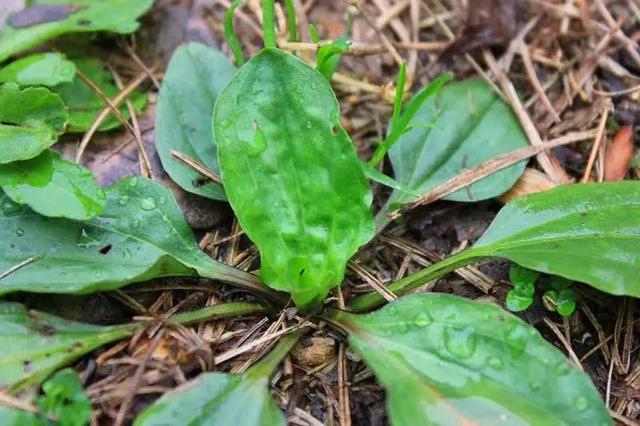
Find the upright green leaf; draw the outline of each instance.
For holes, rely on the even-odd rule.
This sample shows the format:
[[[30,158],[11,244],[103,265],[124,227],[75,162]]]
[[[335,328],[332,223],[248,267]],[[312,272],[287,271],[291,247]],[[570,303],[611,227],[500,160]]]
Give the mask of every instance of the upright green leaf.
[[[76,75],[72,82],[58,85],[50,90],[58,93],[68,108],[70,117],[68,132],[84,132],[92,125],[96,117],[107,105],[81,78]],[[77,68],[96,84],[106,96],[112,99],[120,92],[114,83],[110,72],[106,70],[100,60],[91,58],[74,60]],[[135,89],[129,97],[137,113],[140,114],[147,102],[147,95]],[[97,129],[101,132],[119,127],[121,124],[111,112]],[[118,108],[125,118],[129,117],[128,109],[124,103]]]
[[[397,180],[423,194],[446,180],[459,174],[462,170],[476,166],[499,155],[528,146],[527,139],[510,107],[482,80],[470,80],[449,84],[440,90],[438,94],[427,98],[409,124],[409,128],[389,150],[389,155]],[[477,201],[497,196],[507,191],[516,181],[525,169],[524,161],[487,177],[462,190],[456,192],[445,198],[455,201]],[[403,204],[413,199],[402,192],[393,192],[389,204]]]
[[[392,424],[396,426],[407,425],[543,425],[547,426],[576,424],[611,425],[612,421],[600,396],[587,375],[572,364],[533,328],[495,305],[479,303],[451,295],[428,293],[403,298],[369,315],[337,313],[337,323],[349,333],[349,342],[372,369],[387,392],[387,404]]]
[[[39,53],[30,55],[15,61],[0,69],[0,82],[13,82],[22,86],[35,85],[54,86],[58,84],[72,81],[75,73],[75,64],[64,57],[61,53],[50,52],[48,53]]]
[[[250,275],[213,260],[200,250],[170,191],[162,186],[142,178],[132,177],[118,183],[106,190],[106,205],[103,214],[85,222],[43,217],[26,208],[18,206],[6,197],[0,199],[0,241],[2,245],[0,252],[0,271],[7,271],[25,261],[31,261],[0,280],[0,294],[19,291],[63,293],[85,293],[115,289],[131,283],[168,275],[193,275],[197,272],[203,276],[239,283],[253,282]]]
[[[260,275],[268,286],[291,293],[296,304],[303,306],[323,299],[330,289],[341,283],[347,261],[359,247],[373,236],[374,228],[370,206],[372,195],[359,160],[347,134],[340,124],[338,103],[327,81],[316,71],[293,56],[276,49],[267,48],[260,52],[239,70],[220,95],[214,111],[214,130],[218,146],[219,161],[227,195],[242,227],[260,250],[261,260]]]
[[[0,165],[21,160],[27,160],[35,157],[57,141],[58,137],[64,130],[68,120],[68,116],[65,106],[59,96],[55,95],[45,88],[29,88],[22,90],[14,83],[8,83],[0,86]]]
[[[34,159],[0,165],[0,185],[5,194],[18,204],[26,204],[36,212],[45,216],[66,218],[80,220],[85,220],[95,216],[103,211],[106,197],[104,190],[97,184],[95,178],[91,172],[80,165],[64,160],[58,153],[47,150]],[[3,177],[9,175],[9,182],[5,182]]]
[[[0,373],[0,388],[9,387],[16,389],[41,381],[58,368],[103,345],[130,335],[133,331],[132,325],[102,327],[69,321],[42,312],[27,310],[22,304],[0,303]]]
[[[403,294],[460,267],[486,257],[498,257],[511,260],[527,268],[588,284],[610,294],[640,297],[640,287],[636,273],[640,268],[640,182],[626,181],[613,183],[567,185],[545,192],[523,196],[508,204],[500,211],[489,228],[475,246],[404,278],[390,285],[389,290]],[[369,294],[355,299],[350,306],[359,311],[368,309],[385,301],[376,294]]]
[[[106,31],[123,34],[134,32],[139,26],[137,19],[151,7],[153,0],[76,0],[63,4],[59,1],[43,0],[22,11],[16,13],[9,17],[0,38],[0,62],[15,54],[33,47],[46,40],[66,33],[83,32]],[[56,3],[55,7],[49,6],[49,16],[37,13],[37,8],[41,8],[50,3]]]
[[[269,380],[278,364],[298,340],[301,335],[299,332],[286,336],[266,358],[241,375],[221,373],[204,373],[195,380],[171,392],[166,394],[144,411],[134,422],[134,426],[161,426],[169,424],[188,424],[192,426],[234,425],[241,426],[283,426],[287,423],[284,414],[272,398],[269,391]]]
[[[222,186],[214,182],[199,183],[203,176],[195,170],[172,157],[170,151],[175,150],[186,155],[204,165],[214,172],[219,173],[216,145],[212,130],[211,121],[214,105],[219,94],[237,70],[227,57],[219,51],[199,43],[191,43],[178,48],[173,55],[167,69],[159,95],[156,120],[156,147],[164,168],[174,181],[187,191],[218,200],[227,200]]]

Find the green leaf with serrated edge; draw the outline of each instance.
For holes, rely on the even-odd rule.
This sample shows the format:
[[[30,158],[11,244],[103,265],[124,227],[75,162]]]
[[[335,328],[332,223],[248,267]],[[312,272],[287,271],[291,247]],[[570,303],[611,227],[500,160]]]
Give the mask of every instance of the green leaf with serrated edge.
[[[286,336],[266,357],[243,374],[209,373],[201,374],[198,378],[163,396],[143,412],[134,422],[134,426],[161,426],[171,424],[188,424],[192,426],[234,425],[241,426],[284,426],[286,422],[285,416],[271,396],[269,390],[269,380],[280,361],[300,338],[302,332],[295,332]]]
[[[330,289],[341,283],[347,261],[360,246],[373,238],[374,227],[370,207],[372,195],[362,168],[349,137],[340,124],[338,103],[329,84],[321,74],[293,56],[277,49],[267,48],[255,56],[241,68],[220,95],[214,111],[214,130],[218,147],[220,167],[228,198],[244,230],[261,251],[261,278],[271,287],[291,293],[297,305],[303,306],[322,300]]]
[[[35,46],[44,41],[67,33],[105,31],[123,34],[133,33],[139,26],[137,19],[151,7],[153,0],[75,0],[66,4],[60,4],[57,15],[61,18],[50,22],[41,22],[31,17],[35,15],[32,8],[42,7],[36,4],[9,17],[0,36],[0,62],[15,54]],[[61,3],[63,2],[41,1],[40,3]]]
[[[229,282],[259,287],[251,275],[215,261],[200,250],[170,191],[166,188],[143,178],[130,177],[106,189],[106,205],[103,213],[85,222],[43,217],[24,207],[17,206],[5,196],[0,199],[0,239],[2,246],[0,253],[0,271],[6,271],[28,260],[33,261],[0,279],[0,295],[17,291],[61,293],[86,293],[116,289],[128,284],[162,276],[199,275]]]
[[[27,160],[35,157],[57,141],[59,135],[64,132],[68,120],[68,116],[65,106],[59,96],[42,87],[21,89],[14,83],[8,83],[0,86],[0,164],[6,164],[14,161]]]
[[[503,207],[485,233],[473,247],[406,277],[390,285],[389,289],[394,292],[404,294],[457,268],[474,262],[481,258],[497,257],[511,260],[526,268],[563,277],[571,280],[588,284],[606,293],[640,297],[637,273],[640,268],[640,182],[627,181],[615,183],[579,184],[562,186],[549,191],[524,196],[513,201]],[[385,301],[376,294],[368,294],[352,301],[349,306],[357,311],[366,310]]]
[[[215,102],[220,92],[236,72],[236,68],[224,54],[217,50],[199,43],[191,43],[178,48],[172,56],[163,80],[158,101],[156,121],[156,147],[164,168],[174,181],[187,191],[217,200],[227,200],[222,186],[214,182],[197,183],[203,177],[200,173],[171,156],[171,151],[175,150],[204,165],[215,173],[219,173],[216,145],[212,130],[211,119]]]
[[[410,130],[403,134],[388,152],[392,164],[396,180],[423,194],[445,181],[459,174],[462,170],[474,167],[499,155],[528,146],[527,139],[510,107],[482,80],[470,80],[447,84],[434,96],[428,98],[409,124]],[[526,166],[524,161],[489,176],[444,198],[455,201],[478,201],[497,196],[507,191],[516,182]],[[396,190],[388,202],[392,204],[404,204],[414,199]],[[429,126],[422,125],[429,122]]]
[[[59,94],[68,108],[70,117],[68,132],[83,132],[90,128],[97,116],[107,105],[81,78],[76,75],[72,82],[54,86],[51,90]],[[106,70],[100,60],[91,58],[73,60],[79,70],[94,82],[109,99],[113,99],[120,91],[114,83],[110,72]],[[141,113],[147,102],[147,95],[135,89],[129,96],[137,114]],[[120,127],[122,123],[110,112],[98,128],[100,132]],[[129,110],[123,102],[119,108],[124,118],[129,118]]]
[[[101,213],[104,209],[106,195],[103,189],[96,183],[96,179],[90,171],[80,165],[62,159],[59,153],[47,150],[34,159],[0,165],[0,185],[7,196],[17,203],[27,205],[36,212],[42,215],[52,217],[61,217],[78,220],[86,220]],[[10,175],[9,182],[4,182],[3,175]],[[16,175],[25,177],[23,181],[16,181]],[[9,169],[8,173],[2,169]]]
[[[0,302],[0,391],[8,388],[13,392],[18,391],[32,384],[38,384],[54,371],[71,363],[82,356],[108,343],[130,336],[141,328],[145,327],[145,323],[132,323],[109,326],[90,325],[67,320],[45,313],[27,309],[22,305],[16,303]],[[261,305],[241,302],[216,305],[193,311],[176,314],[170,317],[169,321],[181,324],[185,324],[258,312],[265,312],[265,308]]]
[[[349,333],[348,341],[371,368],[387,392],[387,404],[392,425],[497,425],[566,425],[571,424],[612,425],[606,406],[587,375],[569,362],[561,352],[549,343],[532,327],[494,305],[474,302],[460,297],[444,294],[429,293],[404,297],[371,314],[360,315],[337,312],[332,320]]]
[[[0,69],[0,82],[13,82],[22,86],[36,85],[53,86],[58,84],[72,81],[75,73],[75,64],[59,53],[50,52],[33,54],[15,61]]]

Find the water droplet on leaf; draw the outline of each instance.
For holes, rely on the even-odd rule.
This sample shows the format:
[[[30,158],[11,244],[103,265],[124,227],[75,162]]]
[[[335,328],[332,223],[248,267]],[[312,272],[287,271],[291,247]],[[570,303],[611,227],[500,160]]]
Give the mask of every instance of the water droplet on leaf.
[[[156,204],[154,199],[149,197],[148,198],[144,198],[141,202],[141,208],[146,211],[148,211],[152,210],[156,208]]]
[[[490,357],[487,362],[489,366],[497,370],[502,369],[504,365],[503,361],[499,358],[495,357]]]
[[[24,234],[24,230],[21,228],[17,228],[16,230],[16,234],[18,237],[22,237]]]
[[[134,187],[136,186],[138,182],[138,178],[136,177],[132,177],[129,181],[129,186]]]
[[[473,332],[473,329],[469,327],[462,328],[456,327],[446,327],[444,330],[444,343],[447,350],[453,355],[460,358],[468,358],[472,356],[476,349],[476,336]]]
[[[577,398],[576,402],[575,403],[576,408],[580,411],[583,411],[587,409],[589,405],[588,400],[584,397],[580,396],[582,397]]]
[[[123,206],[127,204],[129,199],[129,197],[125,195],[126,196],[121,196],[118,201],[119,204]]]
[[[427,326],[433,322],[433,321],[431,317],[428,313],[424,312],[418,314],[414,320],[415,325],[419,327],[423,327]]]

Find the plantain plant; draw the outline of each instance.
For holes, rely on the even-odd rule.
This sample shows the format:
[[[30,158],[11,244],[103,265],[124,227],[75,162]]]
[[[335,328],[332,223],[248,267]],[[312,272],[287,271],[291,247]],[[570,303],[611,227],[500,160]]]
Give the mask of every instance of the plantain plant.
[[[159,99],[158,147],[167,172],[185,189],[210,198],[228,200],[246,234],[260,250],[259,278],[211,259],[198,246],[171,193],[160,185],[134,176],[94,194],[98,200],[79,217],[59,213],[55,207],[16,193],[33,194],[34,189],[60,181],[53,176],[75,177],[48,148],[61,132],[66,116],[59,97],[42,88],[19,91],[14,84],[0,87],[0,93],[14,97],[40,96],[39,109],[20,111],[13,121],[19,129],[0,128],[0,145],[11,143],[13,130],[46,135],[28,146],[29,152],[11,152],[0,165],[0,242],[0,294],[27,292],[83,294],[109,290],[161,276],[202,276],[237,285],[262,297],[261,303],[230,303],[174,315],[168,320],[182,324],[260,312],[278,312],[290,298],[310,320],[323,321],[345,336],[386,389],[389,417],[393,425],[512,424],[551,425],[583,424],[612,425],[607,409],[591,380],[529,325],[496,305],[439,293],[408,294],[456,269],[486,258],[505,258],[524,268],[584,283],[611,294],[640,296],[636,272],[640,265],[640,184],[636,182],[569,185],[543,193],[522,197],[506,205],[476,245],[387,286],[397,300],[388,303],[376,292],[357,297],[340,310],[327,301],[328,294],[342,283],[348,260],[389,222],[388,213],[410,202],[463,169],[523,146],[527,141],[507,105],[479,80],[446,84],[447,76],[422,89],[403,109],[401,94],[396,99],[389,132],[369,165],[360,160],[340,120],[340,108],[327,76],[276,45],[273,0],[263,0],[264,49],[245,63],[238,43],[231,43],[239,69],[211,49],[195,44],[180,47],[172,59]],[[140,426],[182,423],[193,424],[285,425],[285,416],[269,392],[270,375],[305,332],[299,329],[285,336],[271,353],[243,374],[206,373],[150,405],[133,423]],[[51,374],[100,346],[131,336],[145,324],[98,326],[71,322],[9,302],[0,302],[0,387],[13,395],[46,380]],[[493,197],[507,190],[524,170],[523,162],[476,182],[471,189],[452,194],[451,199],[464,202]],[[193,186],[194,172],[172,163],[171,140],[220,174],[223,185]],[[0,405],[0,424],[46,424],[48,417]],[[374,220],[370,177],[395,189],[385,207]],[[382,176],[374,167],[388,154],[396,177]],[[288,13],[290,35],[298,34],[293,13]],[[195,104],[188,101],[200,91],[204,96]],[[532,296],[529,288],[513,294]],[[490,148],[478,154],[478,147],[490,143]],[[404,86],[403,70],[397,86]]]

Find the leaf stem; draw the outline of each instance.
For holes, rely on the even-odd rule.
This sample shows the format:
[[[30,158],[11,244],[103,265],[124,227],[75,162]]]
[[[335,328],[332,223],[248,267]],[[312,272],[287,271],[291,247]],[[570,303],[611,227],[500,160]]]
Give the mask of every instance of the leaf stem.
[[[293,332],[283,337],[273,350],[258,363],[251,368],[247,373],[253,376],[271,376],[283,358],[285,357],[307,330],[301,329]]]
[[[262,0],[263,24],[263,34],[264,44],[266,48],[273,48],[277,47],[276,41],[275,26],[274,0]]]
[[[259,303],[234,302],[232,303],[227,303],[206,307],[198,310],[180,313],[174,315],[169,318],[169,321],[185,325],[197,322],[248,314],[269,312],[266,306]]]
[[[399,296],[406,294],[419,287],[429,282],[439,278],[452,271],[468,264],[475,262],[478,258],[483,257],[483,253],[478,250],[472,248],[458,253],[395,282],[387,287],[390,291]],[[374,292],[356,298],[349,303],[350,311],[357,312],[362,312],[371,310],[383,304],[385,300],[379,293]]]
[[[236,65],[240,67],[245,64],[245,60],[240,41],[234,29],[233,17],[235,10],[246,0],[234,0],[226,12],[224,19],[224,34],[230,49],[233,53],[236,61]]]
[[[285,0],[285,4],[287,24],[289,33],[289,41],[294,42],[298,42],[298,33],[296,12],[295,7],[292,0]]]

